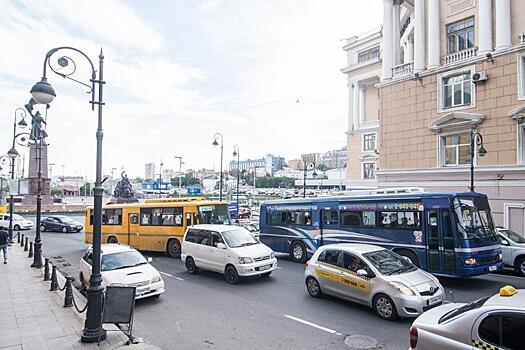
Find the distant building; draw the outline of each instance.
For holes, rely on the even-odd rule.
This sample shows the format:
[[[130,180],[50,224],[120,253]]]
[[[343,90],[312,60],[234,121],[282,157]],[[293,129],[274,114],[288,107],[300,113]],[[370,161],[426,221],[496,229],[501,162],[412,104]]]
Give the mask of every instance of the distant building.
[[[283,169],[283,167],[286,163],[284,158],[279,156],[275,156],[272,154],[268,154],[263,158],[257,159],[253,159],[241,160],[238,165],[236,160],[232,160],[229,165],[229,170],[232,171],[239,169],[241,171],[250,172],[254,172],[255,169],[258,175],[259,173],[259,168],[264,168],[266,173],[266,174],[273,175],[275,171]]]
[[[322,155],[320,160],[320,164],[324,164],[327,168],[332,169],[346,168],[347,158],[347,147],[340,148],[342,149],[332,150],[327,152]]]
[[[156,175],[156,168],[155,163],[149,163],[145,164],[145,180],[150,180],[155,179]]]
[[[173,169],[163,169],[162,172],[162,180],[167,182],[171,182],[172,178],[176,177],[175,176],[175,173]]]
[[[303,161],[300,159],[295,159],[288,161],[288,167],[292,169],[298,170],[303,168]]]
[[[302,161],[305,162],[312,162],[316,164],[316,165],[320,164],[321,156],[321,154],[319,153],[310,153],[306,154],[302,154],[301,157]]]

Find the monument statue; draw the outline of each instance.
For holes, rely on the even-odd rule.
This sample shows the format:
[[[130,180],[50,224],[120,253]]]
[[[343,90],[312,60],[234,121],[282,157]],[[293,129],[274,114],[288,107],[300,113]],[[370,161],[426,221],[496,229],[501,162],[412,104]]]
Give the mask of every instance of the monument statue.
[[[31,135],[34,140],[39,140],[37,141],[44,139],[48,136],[45,130],[43,129],[42,124],[43,123],[47,125],[46,121],[44,119],[41,115],[39,111],[37,111],[32,117]]]
[[[123,171],[121,174],[121,179],[118,181],[114,190],[113,196],[116,200],[117,203],[128,202],[134,202],[139,201],[135,198],[135,194],[132,188],[132,186],[128,178],[126,173]]]

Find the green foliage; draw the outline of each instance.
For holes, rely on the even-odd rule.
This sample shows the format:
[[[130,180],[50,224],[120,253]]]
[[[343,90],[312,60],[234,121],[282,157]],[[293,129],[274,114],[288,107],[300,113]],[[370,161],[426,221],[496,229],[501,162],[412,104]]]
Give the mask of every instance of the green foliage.
[[[85,183],[87,184],[82,185],[79,190],[80,192],[80,196],[90,196],[91,194],[92,187],[90,183]]]
[[[322,163],[324,164],[319,164],[317,167],[318,170],[323,172],[329,169],[329,168],[326,164]]]
[[[257,177],[255,181],[256,188],[293,188],[295,184],[295,179],[287,177],[277,177],[265,176],[263,177]],[[245,179],[247,185],[253,186],[253,182],[254,180],[252,176]]]
[[[181,178],[181,187],[183,187],[199,185],[200,183],[199,179],[193,177],[188,175],[185,175],[185,176]],[[172,186],[178,187],[179,185],[179,179],[178,177],[174,177],[171,181]]]
[[[50,190],[50,194],[54,196],[63,196],[63,189],[60,187],[52,187]]]

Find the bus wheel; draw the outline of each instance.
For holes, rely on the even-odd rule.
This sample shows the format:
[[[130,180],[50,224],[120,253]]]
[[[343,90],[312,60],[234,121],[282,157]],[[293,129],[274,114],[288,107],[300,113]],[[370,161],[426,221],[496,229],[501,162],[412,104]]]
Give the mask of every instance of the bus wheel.
[[[172,258],[180,258],[181,252],[181,246],[179,241],[177,240],[179,239],[173,239],[168,241],[167,252]]]
[[[419,260],[418,259],[416,255],[412,252],[408,250],[398,250],[400,251],[396,251],[396,253],[406,258],[412,262],[412,264],[413,264],[419,268],[420,266]]]
[[[290,256],[292,260],[296,262],[303,263],[306,261],[307,255],[306,248],[303,242],[299,241],[294,241],[291,246],[290,249]]]
[[[112,244],[117,244],[118,242],[117,238],[113,236],[111,236],[107,239],[107,243],[111,244],[114,243]]]

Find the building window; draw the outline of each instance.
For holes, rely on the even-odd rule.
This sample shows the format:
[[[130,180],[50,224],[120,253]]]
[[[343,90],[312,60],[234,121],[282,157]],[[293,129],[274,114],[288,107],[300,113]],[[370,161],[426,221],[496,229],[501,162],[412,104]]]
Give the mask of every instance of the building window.
[[[449,76],[442,78],[443,94],[443,108],[448,108],[468,105],[472,105],[472,91],[473,89],[471,77],[471,72],[470,72]]]
[[[518,54],[517,62],[518,66],[517,68],[518,76],[518,99],[520,100],[524,100],[525,98],[525,53],[521,53],[523,54]]]
[[[465,50],[474,47],[474,18],[472,17],[467,19],[460,21],[447,25],[447,40],[448,54],[450,54]]]
[[[363,151],[372,151],[376,150],[376,133],[366,133],[368,134],[363,134]]]
[[[465,133],[442,136],[442,142],[444,159],[443,164],[445,166],[455,166],[469,164],[470,162],[470,133]]]
[[[367,163],[363,163],[363,179],[374,179],[375,177],[375,162],[365,162]]]
[[[378,45],[365,51],[359,52],[358,55],[358,63],[360,63],[372,60],[378,58],[380,53],[380,49]]]

